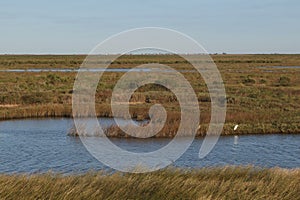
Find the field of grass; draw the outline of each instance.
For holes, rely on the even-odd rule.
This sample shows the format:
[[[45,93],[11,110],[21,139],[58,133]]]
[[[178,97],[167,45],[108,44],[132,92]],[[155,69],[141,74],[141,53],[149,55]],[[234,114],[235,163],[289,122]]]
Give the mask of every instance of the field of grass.
[[[105,172],[92,172],[81,175],[37,174],[32,175],[16,174],[0,174],[0,199],[171,199],[299,199],[300,183],[300,170],[266,169],[247,167],[221,167],[223,168],[183,169],[166,169],[150,173],[142,174],[113,173]],[[223,132],[224,135],[241,134],[300,133],[300,69],[280,68],[269,68],[273,66],[300,66],[300,55],[211,55],[214,61],[218,67],[224,81],[227,95],[227,112],[226,121]],[[0,120],[20,118],[51,117],[72,117],[72,98],[74,81],[76,76],[76,72],[41,72],[37,73],[29,72],[6,72],[1,70],[14,69],[24,69],[59,68],[78,69],[86,55],[2,55],[0,58]],[[178,127],[180,118],[180,108],[178,102],[173,93],[166,89],[156,85],[150,84],[138,89],[131,98],[130,112],[132,117],[140,120],[149,118],[148,113],[150,107],[156,103],[160,103],[166,108],[168,115],[168,121],[157,137],[173,137]],[[126,55],[115,61],[110,68],[131,68],[146,63],[162,63],[171,66],[176,70],[191,69],[190,65],[180,57],[169,55]],[[196,136],[205,135],[210,118],[211,101],[205,84],[199,73],[183,72],[184,77],[190,82],[198,98],[201,111],[201,127]],[[116,72],[106,72],[102,78],[95,94],[97,115],[103,117],[112,117],[110,102],[112,91],[116,83],[124,73]],[[112,126],[107,131],[107,135],[114,137],[127,136],[117,127]],[[240,125],[236,132],[232,132],[235,124]]]
[[[300,199],[299,193],[300,189],[300,169],[291,170],[277,169],[264,169],[249,167],[224,167],[222,168],[211,168],[195,169],[190,171],[177,169],[166,169],[150,173],[142,174],[131,174],[99,172],[92,172],[82,175],[69,175],[71,176],[53,174],[23,175],[0,175],[0,199],[154,199],[204,199],[249,199],[295,200]]]
[[[300,133],[300,69],[286,69],[268,68],[272,66],[300,66],[300,55],[211,55],[214,61],[218,67],[224,81],[227,95],[227,111],[226,122],[223,134],[233,134],[233,127],[236,123],[241,125],[235,134],[287,133]],[[67,73],[59,72],[41,72],[37,73],[29,72],[0,72],[0,119],[24,118],[29,117],[71,117],[72,113],[71,107],[73,88],[76,72]],[[180,114],[180,107],[174,94],[164,88],[154,85],[146,85],[135,92],[131,99],[130,112],[133,118],[142,119],[148,118],[148,111],[151,105],[158,103],[163,104],[168,112],[169,120],[160,135],[174,136],[172,134],[177,127]],[[55,56],[51,55],[1,55],[0,60],[0,70],[10,69],[49,68],[68,68],[77,69],[84,59],[84,55]],[[180,57],[171,55],[126,55],[113,62],[110,68],[131,68],[146,63],[162,63],[171,66],[177,70],[186,69],[191,69],[190,65]],[[110,104],[110,97],[115,84],[124,73],[116,72],[106,72],[99,83],[96,94],[96,109],[98,116],[111,117]],[[210,98],[205,84],[200,75],[196,73],[184,72],[182,73],[192,86],[198,98],[201,111],[201,128],[198,133],[199,136],[205,134],[207,125],[210,120]],[[120,130],[116,130],[112,126],[113,131],[119,135]]]

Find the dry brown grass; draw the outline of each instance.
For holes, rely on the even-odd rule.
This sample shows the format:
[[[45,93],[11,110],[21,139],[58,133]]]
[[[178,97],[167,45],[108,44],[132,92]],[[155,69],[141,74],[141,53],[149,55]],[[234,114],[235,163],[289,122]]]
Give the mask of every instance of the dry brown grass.
[[[268,169],[262,169],[250,167],[225,167],[221,168],[207,168],[191,170],[166,169],[151,173],[141,174],[131,174],[99,172],[92,172],[82,175],[72,175],[66,176],[54,174],[34,175],[0,175],[0,198],[3,199],[155,199],[240,199],[249,199],[295,200],[300,199],[300,170]]]
[[[245,124],[238,129],[240,134],[257,133],[261,131],[265,133],[299,133],[300,109],[300,82],[299,69],[283,69],[261,68],[257,66],[300,66],[300,55],[211,55],[218,67],[225,83],[227,98],[226,128],[222,134],[232,134],[232,124]],[[74,79],[77,73],[48,72],[32,73],[28,72],[20,73],[12,73],[0,72],[0,109],[0,120],[16,118],[41,117],[70,117],[72,113],[71,107]],[[130,113],[133,118],[144,119],[148,118],[149,107],[156,103],[162,104],[173,118],[181,112],[177,100],[171,92],[154,85],[148,85],[137,90],[132,96],[130,103]],[[63,56],[48,55],[43,56],[27,55],[20,56],[10,55],[0,57],[0,69],[37,68],[78,68],[84,59],[85,55]],[[110,68],[131,68],[144,63],[163,63],[171,66],[178,70],[191,69],[190,65],[180,57],[171,55],[138,55],[130,56],[123,56],[112,64]],[[97,115],[103,117],[111,117],[110,103],[112,90],[123,73],[107,72],[102,77],[95,94]],[[205,126],[210,120],[210,98],[205,84],[199,74],[184,72],[183,74],[193,87],[197,96],[201,110],[201,123],[203,127],[198,135],[202,135]],[[167,135],[176,128],[177,122],[167,122],[166,129]],[[292,124],[291,128],[286,128],[286,124]],[[19,105],[13,107],[3,105]]]
[[[18,104],[2,104],[1,106],[0,104],[0,108],[11,108],[19,106]]]

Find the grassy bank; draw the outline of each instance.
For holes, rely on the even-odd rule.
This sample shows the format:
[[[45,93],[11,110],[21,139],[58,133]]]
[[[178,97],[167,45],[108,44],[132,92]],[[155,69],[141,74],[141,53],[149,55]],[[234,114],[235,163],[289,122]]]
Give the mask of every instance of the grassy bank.
[[[118,173],[108,174],[105,172],[93,172],[82,175],[77,175],[65,176],[52,174],[36,175],[0,175],[0,198],[3,199],[276,199],[281,200],[300,199],[299,195],[300,187],[300,170],[266,169],[261,169],[249,167],[225,167],[223,168],[209,168],[187,171],[176,169],[167,169],[151,173],[141,174],[124,174]]]
[[[211,55],[218,67],[224,81],[227,97],[227,112],[225,128],[223,132],[224,136],[233,133],[232,128],[235,124],[240,124],[237,134],[278,133],[300,133],[299,123],[300,119],[300,69],[286,68],[269,68],[273,66],[300,66],[300,55]],[[51,117],[71,117],[72,113],[71,105],[72,101],[73,86],[76,73],[72,72],[67,73],[59,72],[41,72],[37,73],[29,72],[0,72],[0,120],[20,118]],[[172,135],[180,117],[180,109],[177,99],[171,91],[153,84],[149,84],[137,90],[131,98],[130,112],[133,118],[142,119],[147,119],[149,109],[153,104],[160,103],[165,107],[171,120],[164,129],[166,135]],[[0,59],[0,70],[10,69],[47,68],[68,68],[77,69],[84,59],[85,55],[63,56],[46,55],[42,56],[28,55],[2,55]],[[110,68],[131,68],[146,63],[164,63],[178,70],[192,68],[187,62],[177,56],[165,55],[136,55],[132,56],[123,56],[111,64]],[[95,95],[97,115],[103,117],[111,117],[110,102],[113,87],[124,73],[108,72],[103,75],[100,81]],[[198,134],[203,135],[210,120],[211,101],[205,83],[199,74],[191,72],[183,72],[184,76],[191,84],[197,96],[201,112],[201,129]],[[119,130],[114,130],[116,134]]]

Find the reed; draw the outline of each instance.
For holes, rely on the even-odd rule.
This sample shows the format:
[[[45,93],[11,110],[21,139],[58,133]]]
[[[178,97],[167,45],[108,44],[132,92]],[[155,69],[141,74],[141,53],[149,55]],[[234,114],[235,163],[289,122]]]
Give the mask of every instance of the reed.
[[[234,129],[235,124],[231,123],[226,123],[221,134],[225,136],[228,135],[244,135],[267,134],[300,134],[300,126],[298,123],[278,124],[260,124],[262,123],[256,124],[239,124],[239,127],[235,132]],[[174,124],[169,122],[170,123],[166,123],[162,130],[157,133],[154,137],[161,138],[170,138],[174,137],[177,133],[178,127],[179,122]],[[105,130],[105,134],[109,137],[133,137],[127,134],[119,127],[115,125],[112,125]],[[196,132],[195,137],[202,137],[207,135],[208,128],[209,124],[202,124],[200,128]],[[142,133],[134,133],[138,136],[143,134]]]
[[[281,200],[300,199],[299,195],[300,187],[300,169],[289,170],[276,168],[270,169],[266,169],[250,167],[238,167],[228,166],[226,167],[207,168],[187,170],[171,168],[149,173],[142,174],[112,173],[102,171],[98,172],[91,172],[80,175],[61,175],[52,173],[29,175],[16,174],[12,175],[0,175],[0,198],[3,199],[252,199],[276,199]]]

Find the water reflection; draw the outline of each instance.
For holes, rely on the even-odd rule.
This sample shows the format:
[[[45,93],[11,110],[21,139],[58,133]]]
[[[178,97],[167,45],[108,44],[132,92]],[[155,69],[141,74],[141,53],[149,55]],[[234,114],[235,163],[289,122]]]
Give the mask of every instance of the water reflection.
[[[72,119],[63,119],[18,120],[6,121],[0,121],[0,172],[5,173],[24,172],[28,173],[45,172],[50,170],[63,173],[79,173],[94,169],[109,169],[92,157],[84,147],[79,138],[67,136],[67,132],[73,125]],[[293,168],[300,167],[300,135],[251,135],[247,136],[239,136],[237,145],[234,141],[234,136],[222,136],[211,153],[203,159],[198,158],[199,149],[203,140],[200,138],[196,139],[188,150],[184,154],[181,158],[174,162],[173,165],[179,167],[198,167],[209,166],[232,165],[246,165],[251,164],[266,167],[273,167],[277,166],[285,168]],[[170,142],[170,139],[121,139],[115,138],[110,140],[123,149],[134,152],[149,152],[160,148]],[[99,121],[103,125],[108,125],[114,122],[112,119],[106,119],[104,118]]]

